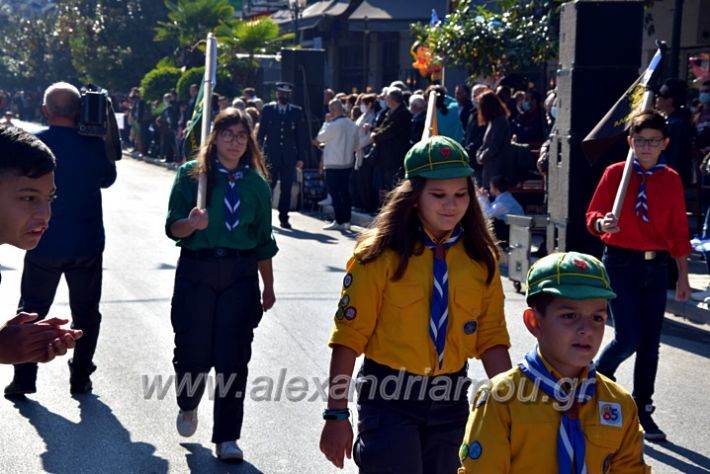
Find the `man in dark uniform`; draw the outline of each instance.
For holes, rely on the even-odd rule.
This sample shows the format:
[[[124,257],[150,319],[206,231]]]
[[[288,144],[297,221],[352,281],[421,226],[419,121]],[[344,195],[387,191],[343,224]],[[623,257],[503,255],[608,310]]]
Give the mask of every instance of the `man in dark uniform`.
[[[64,275],[69,291],[69,301],[72,317],[72,329],[82,330],[83,336],[77,341],[73,358],[69,361],[70,373],[70,390],[73,395],[92,391],[91,375],[97,367],[93,363],[100,329],[101,315],[99,308],[102,286],[102,258],[105,245],[101,191],[114,183],[117,175],[115,162],[107,158],[105,142],[102,138],[80,135],[77,127],[81,101],[79,90],[70,84],[61,82],[51,85],[45,92],[43,110],[50,126],[36,135],[56,155],[57,167],[55,180],[62,197],[53,203],[51,224],[37,246],[26,253],[21,283],[21,298],[18,312],[37,313],[39,321],[46,317],[53,302],[60,278]],[[36,392],[37,363],[15,365],[13,381],[4,389],[7,398],[23,398],[25,394]]]
[[[304,117],[301,107],[290,104],[291,93],[294,86],[288,83],[277,83],[277,102],[271,102],[263,107],[257,139],[264,153],[269,170],[272,190],[280,178],[280,196],[278,205],[280,226],[286,229],[291,229],[288,213],[291,203],[291,190],[296,168],[303,168],[303,149],[306,143],[304,135]]]

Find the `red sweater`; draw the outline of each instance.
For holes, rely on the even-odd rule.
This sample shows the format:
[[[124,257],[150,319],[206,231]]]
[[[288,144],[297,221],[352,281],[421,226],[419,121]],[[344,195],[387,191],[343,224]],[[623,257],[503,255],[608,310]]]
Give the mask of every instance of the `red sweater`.
[[[668,251],[674,257],[686,256],[691,252],[683,187],[679,176],[671,167],[666,168],[646,177],[646,190],[649,218],[649,223],[644,223],[641,217],[636,215],[634,209],[641,180],[640,176],[633,170],[619,219],[619,232],[613,234],[605,233],[599,237],[606,244],[627,249],[640,251],[653,250]],[[621,181],[625,162],[619,162],[607,167],[595,191],[586,213],[587,228],[593,235],[598,235],[594,227],[594,222],[612,210],[616,193]]]

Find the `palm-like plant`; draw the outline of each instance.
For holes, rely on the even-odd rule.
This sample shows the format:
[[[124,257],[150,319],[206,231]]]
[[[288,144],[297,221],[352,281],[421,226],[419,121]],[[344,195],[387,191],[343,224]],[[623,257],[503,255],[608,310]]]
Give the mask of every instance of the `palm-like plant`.
[[[263,17],[256,20],[246,21],[237,21],[233,27],[227,25],[223,25],[216,29],[216,33],[222,54],[231,58],[238,53],[248,54],[251,60],[255,54],[262,54],[275,53],[280,48],[281,44],[293,38],[293,33],[284,34],[280,34],[278,25],[270,18]]]
[[[220,29],[234,30],[238,22],[234,17],[234,9],[228,0],[180,0],[176,2],[165,0],[169,21],[159,21],[155,29],[155,41],[170,42],[174,49],[174,56],[176,60],[176,65],[191,67],[199,65],[201,61],[195,57],[196,46],[201,40],[205,39],[208,32]]]

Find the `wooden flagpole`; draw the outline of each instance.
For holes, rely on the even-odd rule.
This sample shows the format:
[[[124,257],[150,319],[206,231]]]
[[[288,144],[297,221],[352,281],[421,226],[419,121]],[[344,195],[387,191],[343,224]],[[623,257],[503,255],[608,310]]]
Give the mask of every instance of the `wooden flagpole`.
[[[206,44],[203,100],[202,115],[201,142],[201,147],[206,144],[211,130],[212,114],[212,96],[216,81],[216,69],[217,65],[216,56],[216,39],[214,34],[210,32],[207,37]],[[201,209],[206,209],[206,199],[207,177],[203,172],[198,179],[197,207]]]

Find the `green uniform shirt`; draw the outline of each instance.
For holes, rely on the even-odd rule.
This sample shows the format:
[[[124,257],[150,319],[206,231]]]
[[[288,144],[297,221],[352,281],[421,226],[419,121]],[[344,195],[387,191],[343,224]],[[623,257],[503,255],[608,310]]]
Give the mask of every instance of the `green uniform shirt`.
[[[166,223],[166,235],[175,241],[178,246],[194,250],[213,248],[227,248],[243,250],[254,249],[257,259],[264,260],[271,258],[279,251],[272,232],[271,190],[265,179],[254,169],[247,170],[243,178],[236,181],[240,199],[239,214],[239,226],[231,232],[225,227],[225,212],[224,201],[227,183],[226,175],[217,172],[215,185],[208,208],[209,224],[205,230],[197,230],[186,238],[177,238],[170,232],[170,226],[176,221],[187,217],[196,204],[198,183],[193,171],[197,164],[195,160],[184,164],[178,169],[171,192]]]

